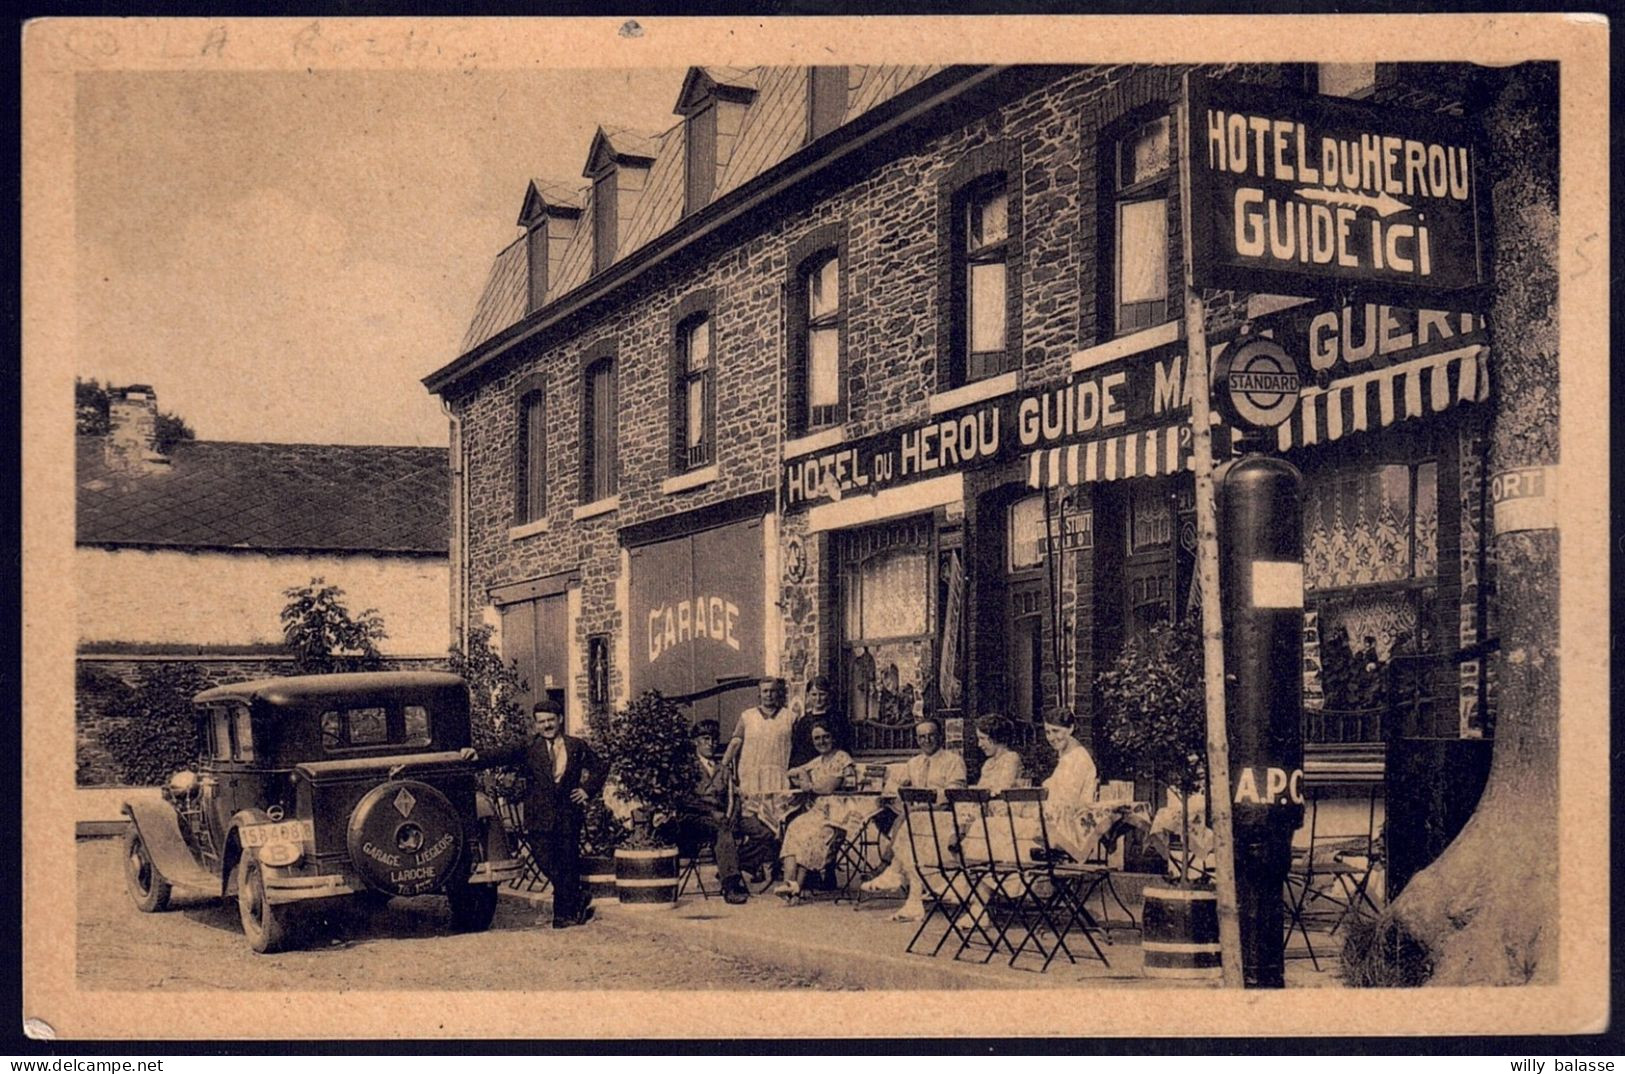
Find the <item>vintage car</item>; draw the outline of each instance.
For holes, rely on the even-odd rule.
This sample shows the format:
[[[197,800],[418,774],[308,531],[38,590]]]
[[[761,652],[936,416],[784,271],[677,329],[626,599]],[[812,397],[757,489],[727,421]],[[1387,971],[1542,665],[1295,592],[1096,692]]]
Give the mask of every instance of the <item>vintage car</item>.
[[[467,932],[488,929],[496,907],[499,884],[519,874],[499,821],[475,784],[467,685],[455,675],[424,672],[378,672],[271,678],[211,688],[193,698],[198,726],[197,768],[175,772],[160,796],[126,801],[125,877],[128,891],[139,909],[151,913],[166,908],[173,884],[236,897],[244,931],[253,951],[276,951],[290,939],[290,916],[299,904],[348,896],[386,902],[390,896],[446,895],[454,928]]]

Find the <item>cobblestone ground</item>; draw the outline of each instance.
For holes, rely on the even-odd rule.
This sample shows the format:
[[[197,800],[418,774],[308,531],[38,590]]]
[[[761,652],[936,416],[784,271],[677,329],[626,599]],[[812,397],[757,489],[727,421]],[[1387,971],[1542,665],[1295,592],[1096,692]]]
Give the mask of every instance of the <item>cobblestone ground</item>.
[[[235,903],[177,892],[170,911],[154,914],[139,913],[124,892],[119,839],[81,840],[77,846],[77,981],[83,990],[222,990],[251,991],[346,989],[406,990],[741,989],[823,989],[843,987],[816,975],[790,972],[665,938],[658,942],[609,920],[595,920],[585,928],[553,931],[533,906],[504,898],[489,933],[451,935],[443,898],[396,899],[379,910],[346,909],[310,923],[298,948],[271,956],[254,955],[243,940]]]

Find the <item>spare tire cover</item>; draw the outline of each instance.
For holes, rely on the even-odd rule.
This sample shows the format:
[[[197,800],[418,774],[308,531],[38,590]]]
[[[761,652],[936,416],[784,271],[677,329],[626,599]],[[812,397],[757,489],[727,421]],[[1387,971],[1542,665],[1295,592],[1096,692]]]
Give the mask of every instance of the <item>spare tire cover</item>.
[[[365,880],[375,888],[396,895],[413,895],[439,891],[462,858],[463,820],[444,794],[426,783],[412,780],[397,780],[380,784],[361,798],[350,817],[346,842],[353,863]]]

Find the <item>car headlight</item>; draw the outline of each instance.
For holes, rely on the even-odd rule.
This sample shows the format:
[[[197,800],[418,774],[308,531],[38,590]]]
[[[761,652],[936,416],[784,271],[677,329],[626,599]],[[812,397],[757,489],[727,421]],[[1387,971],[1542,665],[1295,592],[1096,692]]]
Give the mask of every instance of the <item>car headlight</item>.
[[[273,842],[261,847],[259,851],[260,860],[265,864],[273,866],[287,866],[296,863],[303,855],[303,847],[301,843],[287,842]]]

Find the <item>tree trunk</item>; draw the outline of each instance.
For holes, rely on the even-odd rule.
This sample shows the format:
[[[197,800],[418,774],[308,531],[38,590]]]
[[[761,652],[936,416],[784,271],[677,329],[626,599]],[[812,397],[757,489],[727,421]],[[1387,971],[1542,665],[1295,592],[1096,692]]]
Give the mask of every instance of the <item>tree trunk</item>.
[[[1492,658],[1499,696],[1493,759],[1486,789],[1471,819],[1438,860],[1417,875],[1378,922],[1373,944],[1359,959],[1365,968],[1397,958],[1411,967],[1397,979],[1449,986],[1551,982],[1557,978],[1557,937],[1558,565],[1558,530],[1539,529],[1499,534],[1492,540],[1501,651]],[[1495,237],[1495,288],[1490,311],[1493,402],[1490,473],[1558,462],[1557,201],[1557,65],[1528,64],[1487,75],[1484,97]]]

